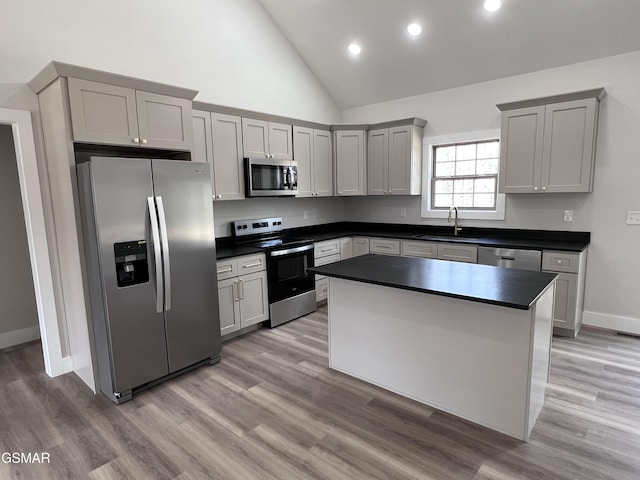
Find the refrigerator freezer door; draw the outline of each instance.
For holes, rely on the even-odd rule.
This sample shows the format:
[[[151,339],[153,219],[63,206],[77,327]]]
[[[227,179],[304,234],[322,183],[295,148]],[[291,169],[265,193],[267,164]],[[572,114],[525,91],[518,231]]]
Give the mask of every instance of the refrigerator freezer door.
[[[114,391],[122,392],[168,374],[168,369],[163,314],[156,311],[155,255],[161,252],[154,252],[150,229],[150,215],[147,197],[153,196],[151,160],[108,157],[93,157],[91,163],[91,177],[94,213],[107,326],[106,333],[110,350],[111,372]],[[118,288],[114,243],[145,241],[148,261],[148,282]]]
[[[170,309],[165,312],[165,317],[169,370],[173,372],[210,357],[220,355],[221,347],[217,287],[215,243],[211,181],[208,164],[202,163],[160,160],[152,160],[155,197],[161,197],[165,219],[160,218],[160,224],[166,221],[166,238],[170,267],[170,279],[165,281],[169,288],[165,289],[165,305],[170,305]]]

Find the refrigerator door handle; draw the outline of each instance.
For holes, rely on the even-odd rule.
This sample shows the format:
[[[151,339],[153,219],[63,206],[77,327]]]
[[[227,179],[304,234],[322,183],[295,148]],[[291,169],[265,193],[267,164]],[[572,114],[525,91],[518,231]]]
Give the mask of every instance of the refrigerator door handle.
[[[156,200],[158,209],[158,213],[160,232],[160,239],[162,247],[163,260],[164,264],[164,280],[165,292],[164,307],[165,311],[169,311],[171,308],[171,276],[170,267],[169,246],[167,232],[167,227],[165,214],[162,197],[157,195]]]
[[[151,225],[151,230],[155,265],[156,287],[156,309],[157,313],[162,313],[163,309],[163,294],[164,290],[162,270],[162,264],[160,238],[155,202],[153,197],[147,197],[150,223]]]

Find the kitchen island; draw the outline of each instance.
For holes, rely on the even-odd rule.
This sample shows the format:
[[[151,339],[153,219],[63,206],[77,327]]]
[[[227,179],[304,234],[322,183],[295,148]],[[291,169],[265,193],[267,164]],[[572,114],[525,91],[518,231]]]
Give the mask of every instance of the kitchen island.
[[[527,441],[543,405],[548,374],[552,324],[555,274],[428,259],[368,255],[310,269],[314,273],[329,276],[329,367],[430,406],[522,440]]]

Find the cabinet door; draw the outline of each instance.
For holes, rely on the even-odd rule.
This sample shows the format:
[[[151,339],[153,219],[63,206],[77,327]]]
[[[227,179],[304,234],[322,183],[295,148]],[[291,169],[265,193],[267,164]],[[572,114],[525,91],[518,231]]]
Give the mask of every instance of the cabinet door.
[[[412,125],[389,128],[388,184],[387,192],[392,195],[408,195],[412,193],[411,182],[413,173],[412,150]],[[419,175],[419,171],[414,173]]]
[[[544,142],[542,168],[541,190],[549,192],[589,192],[592,188],[592,173],[594,154],[595,124],[597,109],[597,99],[592,98],[580,100],[547,105],[545,113]]]
[[[191,150],[193,142],[192,119],[192,109],[190,100],[172,97],[148,92],[136,91],[136,98],[139,134],[141,145],[154,148],[180,150]]]
[[[236,331],[240,329],[240,315],[239,308],[238,281],[237,277],[218,282],[219,311],[220,317],[221,334],[224,335]]]
[[[351,237],[347,237],[340,240],[340,260],[348,259],[353,257],[353,240]]]
[[[369,242],[370,242],[369,238],[355,237],[353,240],[353,257],[365,255],[370,253],[370,246]]]
[[[316,280],[315,284],[316,294],[316,302],[320,302],[328,299],[328,289],[329,277],[324,277],[319,280]]]
[[[364,131],[337,131],[335,139],[336,165],[336,183],[338,196],[345,196],[366,195],[366,168],[365,161],[366,157],[365,146],[365,138]]]
[[[224,200],[243,199],[245,191],[242,149],[242,130],[240,117],[216,113],[211,113],[213,152],[214,187],[216,200]]]
[[[212,192],[215,198],[215,184],[214,173],[212,136],[211,121],[211,114],[205,111],[193,110],[193,144],[191,160],[197,162],[208,162],[211,168]]]
[[[369,246],[370,253],[380,254],[385,255],[391,255],[396,256],[400,255],[400,241],[398,240],[378,238],[371,238]]]
[[[477,263],[477,246],[465,245],[450,243],[438,243],[438,259],[444,260],[464,262],[473,263]]]
[[[373,130],[368,132],[367,169],[367,195],[384,195],[388,194],[389,151],[388,148],[388,129],[381,129],[379,130]]]
[[[268,132],[269,138],[268,143],[269,147],[268,151],[271,157],[271,158],[283,160],[293,160],[292,130],[292,126],[290,125],[268,122]]]
[[[136,110],[136,92],[132,89],[72,78],[68,78],[68,85],[73,135],[74,141],[101,144],[110,144],[131,146],[139,144],[138,124]]]
[[[531,193],[539,191],[542,164],[545,106],[539,106],[502,112],[501,129],[501,141],[499,185],[499,193]]]
[[[246,118],[242,118],[242,142],[244,157],[249,157],[266,158],[269,151],[269,126],[267,121],[255,120]]]
[[[318,130],[314,130],[313,151],[313,160],[312,164],[313,168],[312,183],[314,192],[316,196],[333,196],[334,192],[333,187],[333,166],[332,143],[331,133],[328,131]]]
[[[240,315],[240,322],[241,328],[261,322],[269,318],[269,312],[267,282],[267,271],[263,271],[238,277],[239,281]]]
[[[311,196],[315,193],[312,188],[314,141],[314,136],[313,129],[295,126],[293,129],[293,136],[295,159],[298,165],[298,197],[307,197]]]
[[[401,250],[401,256],[406,257],[434,258],[438,258],[438,244],[429,242],[417,241],[402,241]]]
[[[571,273],[557,273],[554,304],[554,326],[571,330],[575,329],[577,297],[577,281],[578,275]]]

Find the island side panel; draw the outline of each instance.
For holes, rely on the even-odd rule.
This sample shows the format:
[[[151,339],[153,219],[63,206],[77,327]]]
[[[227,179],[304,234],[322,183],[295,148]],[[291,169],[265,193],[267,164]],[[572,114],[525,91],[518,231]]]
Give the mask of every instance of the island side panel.
[[[340,279],[331,277],[329,284],[329,359],[330,367],[420,402],[525,441],[526,433],[532,324],[532,311],[510,308]]]
[[[531,364],[531,382],[528,411],[528,420],[525,440],[527,440],[544,405],[545,393],[548,381],[551,340],[553,325],[553,316],[555,280],[541,295],[533,306],[534,318],[531,349],[532,353]]]

